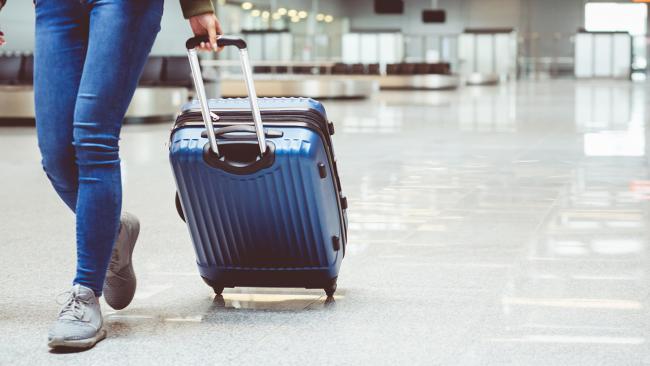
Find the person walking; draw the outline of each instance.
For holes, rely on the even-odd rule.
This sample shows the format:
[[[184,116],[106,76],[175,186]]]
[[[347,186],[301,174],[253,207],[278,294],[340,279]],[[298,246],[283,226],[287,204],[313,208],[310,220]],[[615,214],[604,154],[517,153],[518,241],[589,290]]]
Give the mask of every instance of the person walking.
[[[119,148],[118,144],[122,122],[161,24],[164,0],[35,0],[34,96],[37,135],[44,171],[61,199],[76,215],[77,266],[74,280],[56,320],[48,333],[48,346],[53,347],[90,348],[106,337],[98,298],[103,295],[107,303],[115,309],[123,309],[132,301],[137,286],[131,258],[139,232],[139,221],[134,215],[121,212],[122,200]],[[210,0],[180,0],[183,13],[195,35],[209,35],[210,43],[201,43],[201,49],[218,51],[217,40],[222,31]],[[11,40],[0,32],[0,46]],[[6,0],[0,0],[0,10],[5,4]]]

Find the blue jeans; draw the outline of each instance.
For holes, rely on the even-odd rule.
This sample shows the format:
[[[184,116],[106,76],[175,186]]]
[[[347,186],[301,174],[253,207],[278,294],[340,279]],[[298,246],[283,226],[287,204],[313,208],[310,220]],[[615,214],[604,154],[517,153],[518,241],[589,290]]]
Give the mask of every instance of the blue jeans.
[[[164,0],[36,0],[36,37],[34,81],[37,135],[44,169],[58,195],[76,215],[77,268],[74,283],[88,287],[100,296],[118,229],[122,196],[119,151],[119,136],[123,119],[160,26]]]

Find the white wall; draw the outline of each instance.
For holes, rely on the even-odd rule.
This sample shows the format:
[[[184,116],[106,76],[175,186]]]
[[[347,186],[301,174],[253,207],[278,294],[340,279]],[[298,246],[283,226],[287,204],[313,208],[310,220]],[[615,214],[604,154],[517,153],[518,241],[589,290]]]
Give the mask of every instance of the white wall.
[[[164,8],[163,17],[161,23],[161,30],[159,33],[152,49],[152,54],[157,55],[185,55],[185,51],[184,44],[188,37],[192,36],[191,28],[189,26],[189,22],[183,18],[179,2],[174,0],[168,0],[164,2]]]
[[[0,52],[9,51],[31,52],[34,47],[34,10],[31,0],[9,0],[6,5],[0,12],[0,29],[6,34],[7,44],[1,48]],[[184,54],[183,46],[186,39],[192,34],[187,20],[183,19],[181,9],[178,0],[166,0],[164,6],[164,12],[161,24],[161,30],[153,47],[152,54],[179,54]],[[340,20],[341,0],[319,0],[318,5],[319,11],[333,15]],[[303,10],[311,11],[313,4],[311,0],[277,0],[278,6]],[[269,0],[252,2],[265,7],[269,7]],[[222,19],[224,23],[228,19]]]
[[[536,33],[539,39],[528,43],[521,53],[541,56],[557,56],[564,57],[573,55],[573,44],[567,36],[575,34],[578,29],[584,26],[584,0],[521,0],[521,16],[520,29],[522,33],[531,34]]]
[[[9,0],[4,8],[0,12],[0,28],[5,34],[6,44],[0,48],[0,52],[6,51],[31,52],[34,47],[34,23],[35,17],[32,2],[27,0]]]
[[[6,5],[0,12],[0,29],[5,33],[5,37],[7,41],[6,45],[0,48],[1,52],[11,52],[15,51],[24,52],[32,52],[34,45],[34,22],[35,18],[32,2],[27,0],[9,0]],[[183,44],[191,32],[187,21],[183,19],[181,9],[178,1],[173,1],[169,0],[165,1],[163,18],[161,25],[162,29],[158,36],[152,52],[155,54],[184,54]]]
[[[514,27],[523,35],[537,34],[540,39],[522,46],[520,54],[538,56],[571,56],[573,52],[573,45],[568,37],[584,24],[584,0],[439,0],[439,6],[447,11],[447,22],[443,24],[422,24],[420,11],[431,7],[431,0],[405,0],[405,15],[376,15],[374,11],[373,0],[319,0],[318,4],[320,11],[334,15],[336,19],[349,18],[347,28],[358,31],[368,30],[401,31],[407,34],[425,35],[457,34],[467,27]],[[9,51],[28,51],[33,49],[34,14],[30,0],[9,0],[7,5],[0,13],[0,27],[6,34],[8,42],[4,50]],[[188,22],[182,19],[180,8],[177,0],[166,0],[162,28],[153,50],[154,54],[180,54],[184,52],[182,45],[184,40],[190,33]],[[275,0],[278,6],[310,11],[313,4],[312,0]],[[271,0],[253,0],[261,6],[268,7]],[[558,33],[562,36],[559,40],[553,39]]]
[[[374,13],[374,0],[355,0],[343,4],[345,14],[351,18],[350,23],[351,29],[359,31],[366,30],[398,30],[408,34],[439,34],[460,33],[464,28],[475,27],[512,27],[517,28],[520,24],[520,18],[521,0],[438,0],[438,7],[445,10],[447,18],[446,22],[441,24],[426,24],[421,22],[421,11],[431,8],[431,0],[405,0],[405,15],[378,15]]]
[[[350,30],[355,31],[380,30],[385,31],[401,31],[407,34],[432,34],[457,33],[461,32],[464,27],[462,2],[465,0],[439,0],[439,6],[447,11],[447,22],[442,24],[424,24],[421,20],[421,11],[431,7],[431,1],[427,0],[405,0],[405,15],[377,15],[374,11],[374,0],[355,0],[342,3],[344,16],[350,17]]]
[[[520,18],[520,4],[521,0],[464,0],[462,2],[466,16],[464,20],[466,27],[478,28],[491,27],[506,27],[519,28]]]
[[[584,23],[584,4],[586,0],[438,0],[438,6],[447,11],[447,21],[443,24],[425,24],[421,22],[420,11],[431,7],[431,0],[405,0],[405,15],[375,15],[374,10],[374,0],[356,0],[343,3],[344,14],[350,17],[350,29],[357,31],[370,30],[401,31],[406,34],[421,35],[456,34],[467,28],[492,27],[512,27],[518,30],[523,37],[536,33],[539,38],[534,43],[521,48],[521,55],[533,54],[538,57],[543,56],[572,56],[573,48],[569,35],[574,34]],[[562,36],[559,40],[555,40],[557,32]]]

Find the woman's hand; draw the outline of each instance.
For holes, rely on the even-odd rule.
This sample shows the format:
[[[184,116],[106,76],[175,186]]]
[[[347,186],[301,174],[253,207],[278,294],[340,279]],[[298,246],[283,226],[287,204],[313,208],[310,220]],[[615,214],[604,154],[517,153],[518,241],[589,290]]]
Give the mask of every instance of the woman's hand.
[[[195,35],[209,35],[210,43],[202,42],[199,47],[199,48],[206,51],[220,51],[223,47],[219,48],[217,45],[217,40],[218,36],[223,34],[220,23],[216,16],[212,12],[190,17],[189,22],[192,30]]]
[[[0,33],[0,46],[2,46],[6,42],[4,38],[4,34],[1,30]]]

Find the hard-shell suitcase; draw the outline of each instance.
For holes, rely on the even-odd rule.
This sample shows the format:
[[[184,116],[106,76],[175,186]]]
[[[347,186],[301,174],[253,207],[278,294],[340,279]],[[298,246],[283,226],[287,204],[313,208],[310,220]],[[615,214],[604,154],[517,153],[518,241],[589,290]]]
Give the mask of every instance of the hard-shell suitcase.
[[[321,104],[309,98],[256,98],[245,42],[240,39],[225,37],[219,39],[219,46],[238,46],[249,95],[247,99],[223,99],[207,101],[195,47],[206,37],[194,37],[186,43],[198,100],[185,104],[171,132],[170,159],[178,190],[177,208],[187,224],[195,249],[200,275],[219,295],[224,287],[249,286],[323,288],[330,297],[336,289],[336,283],[347,240],[347,201],[342,194],[330,135],[334,132]]]

